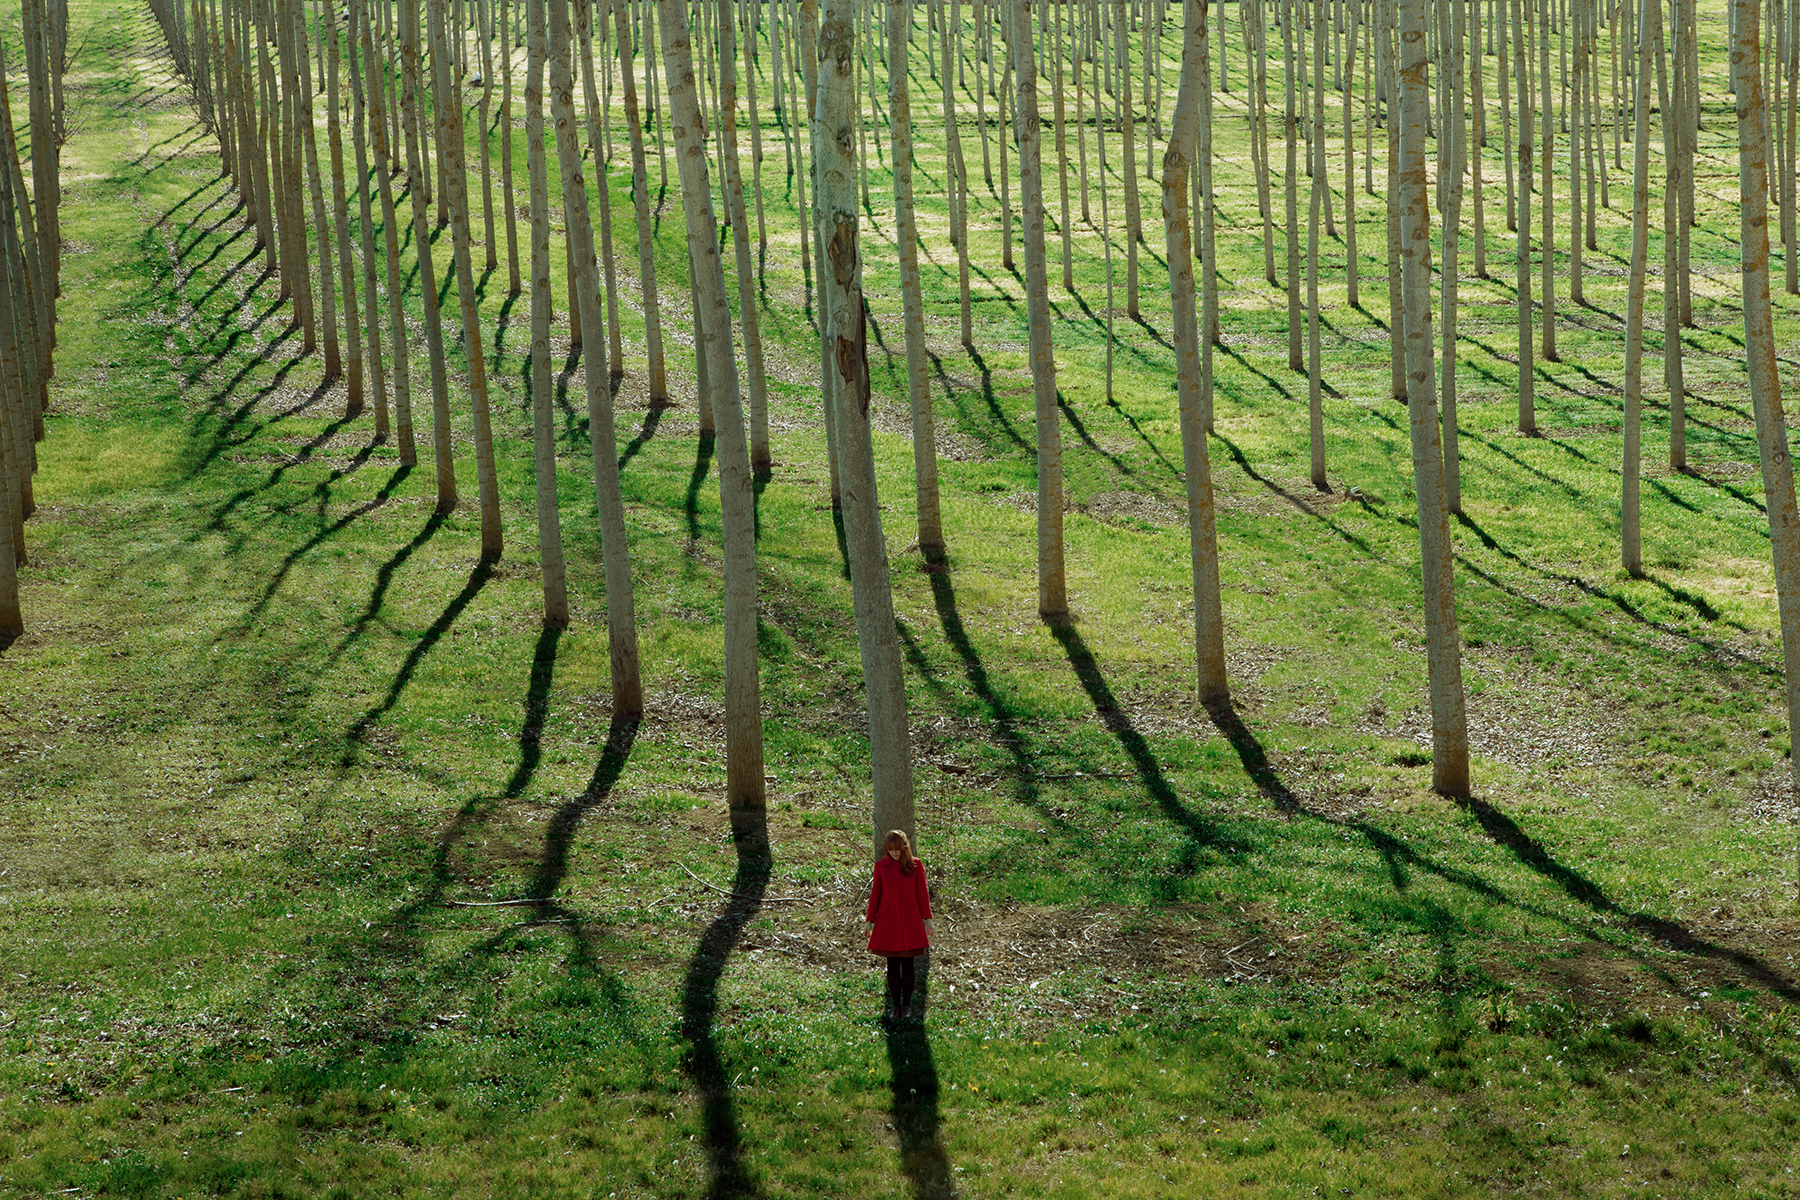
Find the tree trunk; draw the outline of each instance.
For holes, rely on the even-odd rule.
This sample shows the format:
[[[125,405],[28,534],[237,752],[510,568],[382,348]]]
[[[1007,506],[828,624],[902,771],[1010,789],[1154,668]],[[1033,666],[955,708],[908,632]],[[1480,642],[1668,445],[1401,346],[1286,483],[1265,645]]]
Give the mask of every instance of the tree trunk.
[[[401,43],[403,74],[402,97],[415,246],[422,307],[424,311],[432,390],[433,436],[437,491],[436,513],[442,517],[455,510],[457,500],[447,378],[434,258],[431,249],[429,201],[421,181],[428,173],[422,165],[418,135],[418,94],[420,87],[420,67],[417,34],[418,17],[409,0],[401,9],[399,36]]]
[[[543,93],[547,56],[551,62],[552,100],[568,240],[578,273],[585,268],[591,276],[591,254],[584,259],[579,250],[570,175],[585,196],[574,139],[572,89],[569,66],[566,0],[551,0],[549,17],[555,44],[547,45],[545,4],[527,0],[528,53],[525,112],[531,222],[531,327],[530,382],[536,519],[541,566],[545,627],[562,628],[569,624],[566,573],[560,525],[550,343],[552,316],[550,213]],[[596,370],[593,350],[585,354],[584,376],[605,386],[605,370]],[[594,304],[582,305],[583,320],[595,321]],[[604,340],[597,337],[591,344],[604,358]]]
[[[441,151],[447,165],[445,195],[449,215],[470,395],[478,481],[483,560],[499,558],[503,551],[503,535],[494,444],[492,435],[485,356],[471,253],[462,100],[448,44],[442,0],[428,0],[428,14],[431,24],[438,106],[437,129]]]
[[[522,290],[517,231],[517,212],[513,173],[513,77],[514,41],[512,21],[508,0],[499,0],[501,33],[502,95],[500,116],[502,132],[501,153],[502,201],[505,213],[508,265],[508,296],[517,296]]]
[[[358,187],[356,191],[359,207],[359,232],[362,267],[363,306],[368,384],[375,404],[375,441],[384,442],[390,433],[387,381],[382,344],[380,289],[374,228],[374,201],[368,150],[368,111],[364,95],[363,73],[359,55],[362,19],[360,0],[349,6],[346,46],[351,90],[351,120]],[[377,166],[385,175],[385,164],[377,160]]]
[[[1757,0],[1733,0],[1737,24],[1732,43],[1732,76],[1735,87],[1740,173],[1743,300],[1749,382],[1756,419],[1759,453],[1772,546],[1783,646],[1790,740],[1800,728],[1800,529],[1772,327],[1766,196],[1767,154],[1758,66],[1760,58]],[[1800,816],[1800,754],[1790,753],[1796,812]],[[1797,881],[1800,885],[1800,850],[1797,846]]]
[[[1206,705],[1222,705],[1230,702],[1225,659],[1216,525],[1207,436],[1200,409],[1202,380],[1202,334],[1195,321],[1188,176],[1207,110],[1201,95],[1211,85],[1207,59],[1206,0],[1186,0],[1181,71],[1173,119],[1164,156],[1161,185],[1167,256],[1170,267],[1172,319],[1176,354],[1178,404],[1183,450],[1195,616],[1195,644],[1198,697]]]
[[[756,285],[739,162],[736,123],[736,30],[730,0],[717,0],[719,45],[718,66],[720,73],[718,100],[723,119],[720,154],[723,163],[724,193],[735,253],[739,303],[739,318],[743,334],[750,409],[750,446],[753,471],[768,471],[771,462],[764,363],[756,300]]]
[[[1400,66],[1402,165],[1401,177],[1402,251],[1407,322],[1408,409],[1420,533],[1433,737],[1433,788],[1441,794],[1466,797],[1470,789],[1469,753],[1461,676],[1459,636],[1453,595],[1452,553],[1442,487],[1442,449],[1439,434],[1430,325],[1430,282],[1426,254],[1430,234],[1424,144],[1429,54],[1423,16],[1428,0],[1398,0],[1400,21]]]
[[[385,119],[385,86],[375,47],[373,24],[364,0],[352,0],[353,21],[359,25],[363,47],[369,123],[373,141],[375,175],[381,204],[386,270],[386,294],[392,350],[391,360],[395,411],[395,432],[402,466],[414,466],[418,461],[412,416],[409,341],[405,322],[399,252],[400,232],[389,167],[391,152],[388,140],[390,125]]]
[[[1623,567],[1634,576],[1642,575],[1640,520],[1640,454],[1642,387],[1643,327],[1648,259],[1650,81],[1654,67],[1653,49],[1661,21],[1660,0],[1639,0],[1638,66],[1636,70],[1632,236],[1625,337],[1621,552]]]
[[[912,776],[904,680],[890,588],[887,555],[880,517],[869,416],[870,395],[859,245],[853,125],[857,120],[854,24],[858,0],[828,0],[818,39],[819,75],[811,138],[820,187],[815,197],[821,220],[821,315],[831,352],[827,361],[835,376],[825,389],[836,399],[843,514],[866,699],[872,778],[874,840],[878,849],[884,832],[899,828],[914,836]]]
[[[1457,329],[1459,294],[1460,219],[1463,190],[1463,164],[1468,148],[1464,108],[1462,51],[1464,36],[1465,0],[1455,0],[1448,16],[1451,34],[1446,53],[1449,99],[1449,117],[1440,128],[1440,136],[1448,142],[1441,266],[1441,301],[1443,309],[1442,426],[1445,509],[1450,513],[1462,513],[1457,407]]]
[[[1533,123],[1525,102],[1529,95],[1527,27],[1521,15],[1528,16],[1530,0],[1512,0],[1514,59],[1521,105],[1518,150],[1519,186],[1518,190],[1516,303],[1518,328],[1518,431],[1528,435],[1536,433],[1531,305],[1530,226]]]
[[[1030,39],[1029,0],[1006,0],[1012,35],[1009,40],[1016,93],[1014,112],[1019,161],[1029,339],[1029,358],[1035,403],[1037,461],[1038,605],[1040,616],[1053,621],[1068,617],[1064,563],[1063,522],[1064,495],[1059,410],[1048,298],[1041,160],[1041,126],[1037,96],[1036,66]],[[1133,175],[1132,158],[1123,159],[1127,179]]]
[[[364,405],[362,339],[356,295],[356,272],[351,244],[339,105],[341,97],[339,82],[340,39],[334,23],[326,32],[328,72],[327,97],[328,141],[336,239],[347,349],[347,419],[359,415]],[[378,425],[378,435],[385,432],[385,420]],[[379,416],[385,418],[385,407]]]
[[[887,0],[888,67],[890,140],[895,196],[895,233],[900,269],[909,401],[912,423],[919,551],[928,562],[940,560],[946,552],[939,503],[934,422],[929,384],[912,181],[912,133],[908,84],[911,0]]]
[[[1541,171],[1543,193],[1540,204],[1541,220],[1541,325],[1542,357],[1547,362],[1560,362],[1555,339],[1555,291],[1554,246],[1555,216],[1553,164],[1555,138],[1553,90],[1549,47],[1551,34],[1552,0],[1540,0],[1543,6],[1544,21],[1539,36],[1540,52],[1542,143],[1541,150],[1542,158]]]
[[[695,98],[693,69],[683,4],[678,0],[657,0],[673,136],[679,171],[689,253],[695,263],[703,312],[699,324],[714,394],[724,551],[724,615],[727,766],[726,792],[732,810],[761,810],[765,799],[757,653],[755,512],[751,470],[730,331],[731,327],[707,169],[704,121]]]
[[[639,120],[636,87],[632,67],[633,58],[631,33],[628,23],[627,0],[613,0],[614,21],[621,67],[624,109],[627,127],[630,134],[633,171],[633,191],[639,251],[640,288],[643,296],[649,401],[653,406],[669,403],[658,303],[644,130]]]

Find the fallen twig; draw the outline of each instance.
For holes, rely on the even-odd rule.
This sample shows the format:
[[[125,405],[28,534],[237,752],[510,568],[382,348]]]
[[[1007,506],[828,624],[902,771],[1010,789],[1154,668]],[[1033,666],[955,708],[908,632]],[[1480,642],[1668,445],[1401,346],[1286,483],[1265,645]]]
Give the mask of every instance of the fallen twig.
[[[495,901],[473,901],[451,900],[446,902],[448,906],[457,907],[533,906],[545,905],[553,902],[548,898],[521,898]]]
[[[706,881],[682,864],[682,869],[704,887],[731,898],[761,903],[786,902],[812,904],[812,898],[797,896],[751,896],[721,888]]]

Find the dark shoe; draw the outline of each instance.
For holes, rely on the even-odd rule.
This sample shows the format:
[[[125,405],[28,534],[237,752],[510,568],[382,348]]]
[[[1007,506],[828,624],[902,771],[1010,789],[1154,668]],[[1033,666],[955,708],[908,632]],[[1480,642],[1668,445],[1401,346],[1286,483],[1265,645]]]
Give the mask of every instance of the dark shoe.
[[[899,1019],[904,1020],[910,1019],[911,1015],[911,1006],[902,1004],[899,1010]]]

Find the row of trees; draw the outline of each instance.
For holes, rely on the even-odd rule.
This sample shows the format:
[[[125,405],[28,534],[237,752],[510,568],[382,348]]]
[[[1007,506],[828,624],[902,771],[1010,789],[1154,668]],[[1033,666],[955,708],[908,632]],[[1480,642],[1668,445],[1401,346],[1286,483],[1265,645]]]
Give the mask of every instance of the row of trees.
[[[473,413],[484,554],[503,549],[473,253],[498,267],[494,158],[510,287],[531,286],[533,403],[546,621],[567,621],[548,394],[553,265],[568,278],[565,335],[584,354],[611,623],[615,713],[642,707],[608,381],[624,372],[621,304],[642,307],[648,394],[668,398],[653,238],[651,159],[675,158],[685,225],[701,435],[716,439],[724,523],[729,802],[739,808],[763,801],[756,686],[753,475],[770,461],[755,287],[768,265],[759,77],[770,81],[809,289],[816,274],[825,429],[834,500],[842,504],[870,712],[877,829],[912,826],[908,737],[872,454],[862,239],[886,124],[923,553],[944,554],[928,379],[913,162],[919,131],[909,85],[929,76],[942,126],[941,199],[955,260],[961,340],[973,347],[969,284],[979,192],[962,137],[973,129],[1005,267],[1021,247],[1037,431],[1040,613],[1067,618],[1054,325],[1047,296],[1054,250],[1072,290],[1078,224],[1089,224],[1106,266],[1109,381],[1113,307],[1111,180],[1123,188],[1125,311],[1140,315],[1141,184],[1160,183],[1190,522],[1198,693],[1208,704],[1229,702],[1206,433],[1212,421],[1211,356],[1221,330],[1215,98],[1230,91],[1237,52],[1266,279],[1287,292],[1289,367],[1308,374],[1314,483],[1327,487],[1320,338],[1321,236],[1334,237],[1342,203],[1345,287],[1359,301],[1356,193],[1385,199],[1393,395],[1409,404],[1421,537],[1437,789],[1461,795],[1470,787],[1448,529],[1462,497],[1455,422],[1458,282],[1465,239],[1478,277],[1488,277],[1490,225],[1500,216],[1483,172],[1498,157],[1520,296],[1518,333],[1520,431],[1535,431],[1534,355],[1556,359],[1557,279],[1582,299],[1584,258],[1630,146],[1632,199],[1621,559],[1640,571],[1638,491],[1652,143],[1662,143],[1664,360],[1672,466],[1684,465],[1679,323],[1691,319],[1685,264],[1701,103],[1698,0],[1387,0],[1190,0],[1182,7],[1175,97],[1166,104],[1166,7],[1157,0],[1004,1],[888,0],[883,38],[867,0],[793,0],[735,7],[730,0],[612,0],[610,23],[586,1],[431,0],[320,11],[304,0],[152,0],[310,348],[322,341],[327,375],[345,374],[352,412],[372,404],[376,431],[415,458],[399,205],[406,201],[416,248],[448,224],[461,323],[462,387]],[[1732,59],[1742,173],[1746,329],[1789,663],[1800,646],[1800,553],[1768,323],[1768,200],[1779,203],[1793,289],[1798,7],[1785,0],[1731,0]],[[449,437],[451,376],[431,255],[418,257],[440,511],[458,499]],[[629,150],[638,280],[613,251],[614,139]],[[522,24],[530,272],[521,277],[513,149]],[[552,250],[544,75],[548,75],[565,243]],[[1282,87],[1282,219],[1277,222],[1271,86]],[[478,123],[481,238],[476,239],[469,115]],[[739,118],[752,131],[748,188],[739,150]],[[1773,56],[1761,52],[1765,15],[1782,38]],[[1335,190],[1328,142],[1343,151]],[[1500,154],[1483,154],[1498,116]],[[599,164],[591,197],[583,159]],[[1554,269],[1560,235],[1569,271]]]
[[[21,144],[10,101],[16,61],[10,62],[7,34],[0,32],[0,642],[9,642],[25,631],[19,592],[19,570],[26,558],[25,522],[35,509],[32,481],[37,467],[37,443],[44,438],[44,419],[54,365],[56,307],[60,267],[58,215],[61,146],[64,140],[63,74],[67,45],[67,12],[65,0],[22,0],[20,29],[27,101],[27,139]]]

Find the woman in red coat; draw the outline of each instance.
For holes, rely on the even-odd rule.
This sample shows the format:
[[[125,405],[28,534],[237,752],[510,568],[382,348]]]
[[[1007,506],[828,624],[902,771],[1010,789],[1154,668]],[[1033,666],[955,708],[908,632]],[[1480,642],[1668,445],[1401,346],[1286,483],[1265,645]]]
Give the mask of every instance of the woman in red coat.
[[[868,950],[887,958],[887,988],[893,1017],[908,1019],[915,985],[914,958],[929,947],[932,917],[923,862],[914,857],[907,834],[897,829],[885,835],[883,846],[885,852],[875,866],[865,921],[869,931]]]

